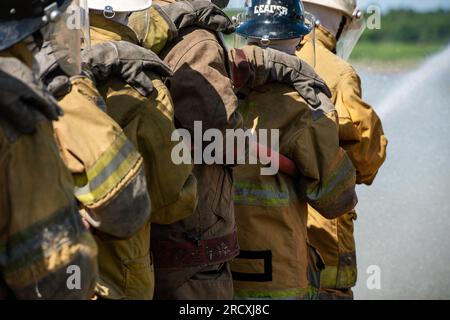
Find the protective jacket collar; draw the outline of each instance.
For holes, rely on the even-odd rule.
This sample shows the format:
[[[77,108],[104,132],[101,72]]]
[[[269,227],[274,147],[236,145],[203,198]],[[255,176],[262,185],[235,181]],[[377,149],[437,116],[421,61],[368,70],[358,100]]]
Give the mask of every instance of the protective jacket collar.
[[[336,45],[337,41],[334,35],[333,35],[324,27],[320,25],[320,26],[316,27],[316,32],[315,36],[316,38],[316,42],[319,42],[330,51],[335,52],[336,48]],[[301,43],[302,45],[308,42],[312,41],[312,33],[311,33],[307,35]]]
[[[91,33],[92,45],[99,41],[103,42],[106,41],[119,41],[121,40],[130,42],[134,44],[139,44],[138,38],[134,31],[130,28],[115,21],[108,19],[101,15],[91,14],[90,17],[90,22],[91,26],[90,29]]]

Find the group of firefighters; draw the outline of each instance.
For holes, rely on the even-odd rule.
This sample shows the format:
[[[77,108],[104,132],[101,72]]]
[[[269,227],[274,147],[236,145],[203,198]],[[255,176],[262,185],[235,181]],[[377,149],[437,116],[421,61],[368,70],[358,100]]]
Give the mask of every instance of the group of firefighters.
[[[228,4],[228,0],[17,0],[2,0],[0,6],[0,299],[352,299],[357,272],[353,226],[356,202],[355,184],[371,184],[386,156],[387,141],[377,114],[362,98],[360,79],[346,59],[362,30],[363,21],[355,0],[246,0],[246,12],[232,20],[222,11]],[[174,132],[182,128],[192,133],[198,120],[204,129],[279,129],[279,153],[295,170],[280,169],[276,175],[261,175],[263,164],[175,163],[172,158]],[[236,34],[232,49],[225,44],[223,34]],[[79,271],[74,285],[69,285],[73,271]]]

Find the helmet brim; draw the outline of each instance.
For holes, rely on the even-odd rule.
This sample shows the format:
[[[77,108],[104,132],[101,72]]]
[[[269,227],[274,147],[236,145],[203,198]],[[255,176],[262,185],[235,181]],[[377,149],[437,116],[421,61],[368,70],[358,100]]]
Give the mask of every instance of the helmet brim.
[[[119,13],[124,12],[137,12],[146,10],[152,6],[152,0],[142,1],[130,1],[116,0],[112,0],[107,2],[109,6],[111,6],[114,11]],[[101,11],[105,10],[105,1],[97,0],[88,0],[88,6],[90,10],[96,10]]]
[[[40,16],[35,18],[30,18],[18,20],[4,21],[0,22],[0,51],[4,50],[23,40],[37,31],[45,24]]]

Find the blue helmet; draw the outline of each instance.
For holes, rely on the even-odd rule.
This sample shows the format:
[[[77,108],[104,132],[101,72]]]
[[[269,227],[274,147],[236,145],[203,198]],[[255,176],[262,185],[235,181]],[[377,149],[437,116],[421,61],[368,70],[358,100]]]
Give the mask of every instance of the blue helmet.
[[[237,34],[246,38],[252,38],[272,40],[299,38],[311,32],[313,26],[306,23],[303,3],[299,0],[247,0],[247,8],[244,20],[236,29]]]
[[[59,8],[67,5],[72,1],[66,0],[0,0],[0,51],[6,49],[23,40],[34,33],[53,20],[57,18],[60,13]]]

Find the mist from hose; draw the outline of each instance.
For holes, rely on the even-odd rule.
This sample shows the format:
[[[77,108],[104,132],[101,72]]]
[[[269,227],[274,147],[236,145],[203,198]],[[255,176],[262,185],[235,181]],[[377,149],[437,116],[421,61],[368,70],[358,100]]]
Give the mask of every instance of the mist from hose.
[[[364,97],[377,111],[381,117],[386,135],[389,140],[387,160],[381,169],[373,185],[369,187],[363,186],[358,187],[359,204],[357,208],[358,218],[355,225],[355,234],[357,243],[358,281],[355,291],[355,299],[450,299],[450,110],[450,45],[441,52],[431,57],[416,69],[404,74],[373,73],[363,68],[359,70],[362,78]],[[379,267],[381,278],[381,289],[371,289],[367,285],[371,265]]]
[[[393,91],[388,94],[388,95],[377,108],[377,112],[381,118],[385,118],[393,112],[398,112],[402,110],[406,107],[405,101],[414,97],[414,92],[426,88],[428,84],[440,74],[446,73],[450,78],[450,45],[440,52],[431,57],[416,70],[411,73],[401,80],[400,85],[395,85]]]

